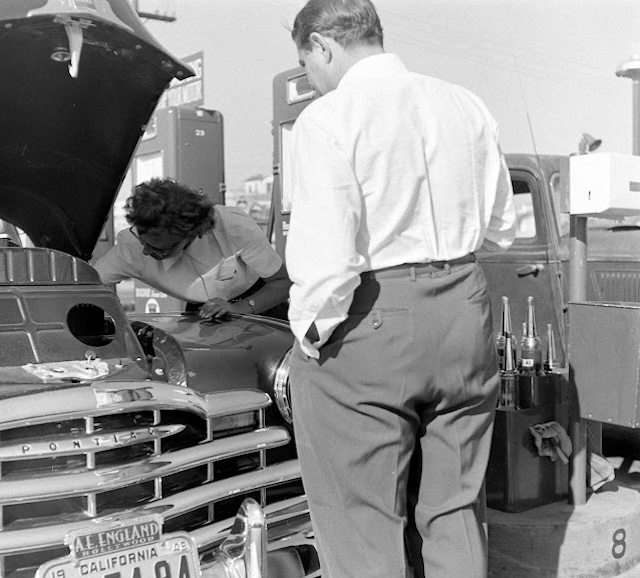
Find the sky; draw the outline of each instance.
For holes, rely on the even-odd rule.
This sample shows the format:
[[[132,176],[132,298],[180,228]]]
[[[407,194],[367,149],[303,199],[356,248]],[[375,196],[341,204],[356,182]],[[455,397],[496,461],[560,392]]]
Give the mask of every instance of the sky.
[[[576,151],[583,132],[602,140],[601,152],[632,153],[632,80],[615,76],[619,66],[640,51],[640,0],[374,0],[383,26],[386,51],[399,54],[410,69],[463,85],[481,97],[498,122],[503,151],[509,153],[568,154]],[[246,178],[258,174],[269,175],[272,170],[272,84],[274,75],[297,66],[297,55],[289,30],[305,0],[139,0],[139,10],[176,16],[175,22],[144,21],[151,33],[173,55],[181,58],[200,51],[204,52],[204,82],[205,108],[220,111],[224,117],[226,181],[228,190],[239,189]]]

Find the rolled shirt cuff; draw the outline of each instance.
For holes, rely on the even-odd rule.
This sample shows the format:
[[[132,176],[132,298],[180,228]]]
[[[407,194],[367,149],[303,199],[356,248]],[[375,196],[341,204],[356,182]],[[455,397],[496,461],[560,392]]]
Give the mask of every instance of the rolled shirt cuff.
[[[319,359],[319,350],[328,340],[335,329],[348,316],[336,315],[329,317],[314,316],[310,313],[297,310],[293,307],[290,307],[289,316],[292,332],[299,342],[302,350],[307,356],[315,359]],[[307,334],[312,324],[315,324],[318,334],[319,340],[313,343],[308,339]]]

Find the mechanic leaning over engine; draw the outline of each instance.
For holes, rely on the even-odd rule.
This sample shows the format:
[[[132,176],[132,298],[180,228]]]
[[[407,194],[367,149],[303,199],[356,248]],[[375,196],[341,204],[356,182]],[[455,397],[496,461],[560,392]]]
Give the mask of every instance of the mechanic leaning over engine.
[[[237,208],[216,205],[205,195],[171,179],[153,179],[137,185],[126,203],[126,217],[131,227],[118,233],[116,243],[109,252],[94,264],[104,284],[111,285],[130,278],[138,279],[163,292],[187,302],[187,310],[197,310],[202,317],[219,318],[228,313],[261,313],[278,315],[284,305],[284,317],[290,284],[285,265],[253,218]]]

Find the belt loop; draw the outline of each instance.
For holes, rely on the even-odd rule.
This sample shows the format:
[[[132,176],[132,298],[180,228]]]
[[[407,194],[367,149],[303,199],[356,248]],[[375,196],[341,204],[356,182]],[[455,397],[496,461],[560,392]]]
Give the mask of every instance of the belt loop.
[[[417,277],[416,273],[416,269],[415,266],[411,266],[410,269],[410,277],[411,281],[416,281]]]

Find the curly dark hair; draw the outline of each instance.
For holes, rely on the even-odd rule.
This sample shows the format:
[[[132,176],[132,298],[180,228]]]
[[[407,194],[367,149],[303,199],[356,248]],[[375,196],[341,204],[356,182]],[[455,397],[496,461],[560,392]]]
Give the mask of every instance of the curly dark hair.
[[[194,233],[200,236],[214,227],[214,212],[213,203],[203,192],[194,190],[169,178],[159,179],[155,178],[137,185],[134,189],[132,196],[127,199],[125,206],[127,221],[136,227],[139,233],[154,232],[168,232],[186,237]]]

